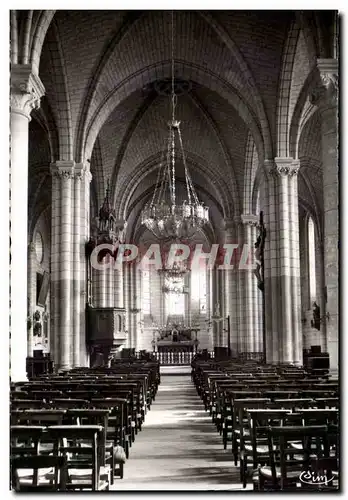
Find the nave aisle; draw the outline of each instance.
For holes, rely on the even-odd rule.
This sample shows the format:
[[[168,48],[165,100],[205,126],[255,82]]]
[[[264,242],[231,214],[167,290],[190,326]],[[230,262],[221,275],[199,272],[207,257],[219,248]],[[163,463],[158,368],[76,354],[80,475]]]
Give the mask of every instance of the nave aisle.
[[[138,436],[130,451],[130,457],[126,464],[123,480],[115,479],[115,484],[109,489],[118,490],[138,491],[151,490],[179,490],[183,491],[198,490],[242,490],[242,486],[239,480],[239,469],[234,466],[230,448],[224,451],[222,440],[212,423],[208,413],[206,413],[191,381],[190,375],[161,375],[161,380],[156,399],[146,417],[142,432]],[[247,489],[253,489],[250,484]]]

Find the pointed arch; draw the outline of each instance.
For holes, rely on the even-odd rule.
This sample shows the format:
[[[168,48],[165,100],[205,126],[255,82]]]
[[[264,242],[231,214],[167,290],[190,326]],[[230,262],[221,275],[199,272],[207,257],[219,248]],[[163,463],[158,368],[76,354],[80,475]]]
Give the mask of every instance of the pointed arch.
[[[280,81],[278,90],[277,109],[277,141],[276,156],[281,157],[289,157],[289,112],[290,96],[293,74],[293,68],[299,34],[300,30],[296,21],[292,21],[284,48],[281,67]]]
[[[245,151],[244,176],[243,202],[242,213],[253,213],[252,208],[253,203],[252,202],[253,190],[254,178],[256,173],[257,167],[257,153],[254,140],[249,130]]]

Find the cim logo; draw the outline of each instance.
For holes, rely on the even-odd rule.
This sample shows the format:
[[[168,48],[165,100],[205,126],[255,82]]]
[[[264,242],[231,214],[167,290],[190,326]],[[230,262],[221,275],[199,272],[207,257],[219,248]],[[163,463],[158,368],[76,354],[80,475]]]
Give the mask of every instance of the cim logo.
[[[300,475],[299,476],[300,481],[303,483],[307,484],[324,485],[328,485],[331,480],[332,482],[333,478],[333,477],[329,479],[328,480],[326,475],[321,475],[318,473],[310,471],[302,471]]]

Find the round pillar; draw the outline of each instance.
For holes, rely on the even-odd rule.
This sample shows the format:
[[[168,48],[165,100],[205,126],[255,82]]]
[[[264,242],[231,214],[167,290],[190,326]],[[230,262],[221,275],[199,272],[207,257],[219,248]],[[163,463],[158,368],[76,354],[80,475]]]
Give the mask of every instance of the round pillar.
[[[10,283],[11,311],[10,336],[11,362],[10,376],[13,382],[26,380],[27,332],[27,312],[28,308],[27,279],[22,280],[27,274],[27,268],[28,258],[27,253],[22,250],[27,248],[28,209],[28,126],[31,111],[39,106],[40,98],[44,93],[44,88],[38,76],[32,73],[31,65],[13,65],[11,69],[11,87],[10,134],[10,178],[11,196],[10,200],[11,240]]]

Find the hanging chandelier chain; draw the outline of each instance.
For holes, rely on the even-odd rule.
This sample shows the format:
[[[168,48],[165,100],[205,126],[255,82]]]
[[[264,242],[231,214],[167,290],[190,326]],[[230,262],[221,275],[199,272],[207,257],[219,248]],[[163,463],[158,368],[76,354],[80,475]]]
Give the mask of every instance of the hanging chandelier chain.
[[[188,195],[189,200],[189,204],[191,204],[191,192],[193,197],[196,204],[198,205],[199,201],[195,190],[192,181],[189,171],[187,167],[186,158],[184,152],[183,144],[182,139],[180,127],[178,127],[178,132],[180,145],[182,154],[185,172],[185,177]]]
[[[188,197],[188,202],[190,206],[191,204],[191,196],[189,183],[188,172],[185,156],[183,146],[181,133],[180,126],[178,128],[178,132],[179,140],[181,151],[182,156],[184,165],[185,175],[186,186]]]
[[[176,202],[175,182],[175,134],[174,127],[171,127],[171,139],[172,167],[172,201],[174,207]]]
[[[172,9],[171,14],[171,52],[172,52],[171,56],[172,68],[171,67],[172,75],[172,94],[171,98],[172,104],[172,122],[170,126],[171,148],[171,153],[172,175],[172,192],[171,190],[172,198],[172,203],[174,207],[176,201],[175,184],[175,134],[174,125],[175,115],[176,97],[175,92],[174,69],[174,12]]]
[[[171,174],[171,146],[172,148],[171,141],[171,127],[169,131],[169,132],[167,148],[167,156],[166,175],[166,179],[168,178],[169,191],[170,195],[170,201],[172,204],[173,200],[173,188]]]
[[[175,90],[175,32],[174,11],[171,11],[171,76],[170,119],[168,123],[167,150],[162,151],[163,157],[160,165],[154,194],[151,203],[144,208],[142,216],[142,222],[158,238],[179,241],[181,237],[189,238],[209,220],[208,209],[200,203],[190,175],[184,150],[180,126],[180,121],[176,120],[177,96]],[[187,198],[176,206],[176,158],[180,158],[182,156],[187,194]],[[162,164],[166,153],[166,164]],[[180,148],[178,152],[174,151],[176,146]]]
[[[175,34],[174,21],[174,12],[172,9],[171,14],[171,64],[172,90],[171,94],[172,110],[172,122],[174,122],[175,118],[176,97],[175,92],[174,61],[174,38]]]
[[[155,188],[150,205],[151,209],[154,205],[156,200],[156,196],[157,192],[158,192],[157,201],[158,203],[159,201],[161,196],[161,192],[164,180],[165,175],[165,171],[163,167],[164,157],[164,151],[162,151],[161,157],[160,164],[157,176]],[[162,177],[160,189],[158,190],[158,186],[160,185],[160,177],[162,172],[162,176]],[[163,174],[162,171],[162,169],[163,170]]]

